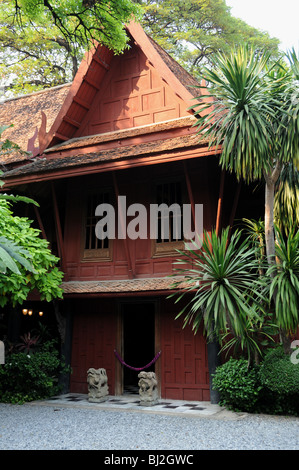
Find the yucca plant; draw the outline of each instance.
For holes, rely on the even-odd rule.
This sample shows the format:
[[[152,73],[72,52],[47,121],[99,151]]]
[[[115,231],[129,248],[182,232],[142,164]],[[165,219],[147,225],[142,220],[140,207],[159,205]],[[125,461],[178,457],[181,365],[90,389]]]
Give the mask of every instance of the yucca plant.
[[[260,219],[257,221],[244,218],[242,220],[245,227],[245,232],[248,237],[257,249],[256,254],[257,258],[259,262],[259,272],[260,276],[264,276],[265,260],[266,253],[265,246],[265,227],[264,222]]]
[[[279,227],[279,229],[287,235],[290,233],[294,226],[299,226],[299,171],[294,164],[290,163],[284,166],[279,179],[275,196],[274,211],[275,224]]]
[[[176,303],[185,295],[191,294],[191,299],[180,312],[177,317],[185,315],[184,326],[190,322],[195,333],[203,321],[205,331],[208,336],[216,334],[218,338],[229,332],[236,337],[242,337],[247,326],[247,319],[257,315],[257,308],[253,309],[252,306],[262,305],[264,300],[262,296],[261,281],[258,275],[258,261],[256,255],[256,248],[250,245],[248,240],[241,241],[242,231],[235,231],[229,240],[229,228],[225,228],[218,237],[213,229],[211,234],[204,232],[202,245],[199,250],[180,252],[183,257],[176,262],[181,266],[176,271],[176,275],[180,276],[180,280],[174,282],[174,287],[180,290],[171,296],[177,296]]]
[[[245,357],[247,355],[248,365],[259,364],[264,355],[264,352],[269,345],[275,341],[275,337],[278,333],[278,328],[266,315],[260,316],[260,306],[253,304],[252,306],[253,312],[251,316],[245,318],[245,327],[242,336],[236,337],[237,336],[232,336],[228,333],[222,337],[223,345],[220,352],[225,351],[228,353],[232,351],[236,355],[242,353]],[[254,315],[254,309],[257,308],[257,315]]]

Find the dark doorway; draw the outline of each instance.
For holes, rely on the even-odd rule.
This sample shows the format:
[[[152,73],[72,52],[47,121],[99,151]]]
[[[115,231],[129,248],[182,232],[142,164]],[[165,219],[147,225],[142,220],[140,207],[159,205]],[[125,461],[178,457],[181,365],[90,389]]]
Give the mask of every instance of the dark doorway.
[[[123,304],[123,342],[124,360],[126,364],[135,368],[139,368],[143,367],[151,362],[155,355],[155,304],[151,302],[143,302],[141,303],[131,303]],[[124,366],[123,373],[124,393],[138,393],[138,375],[139,371],[136,371]],[[155,371],[155,364],[154,364],[144,371]]]

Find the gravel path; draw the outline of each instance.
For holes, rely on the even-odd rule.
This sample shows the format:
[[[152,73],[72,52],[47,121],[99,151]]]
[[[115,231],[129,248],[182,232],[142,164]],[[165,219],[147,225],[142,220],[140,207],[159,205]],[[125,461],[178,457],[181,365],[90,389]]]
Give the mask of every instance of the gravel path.
[[[138,413],[123,411],[91,410],[59,406],[41,406],[0,404],[0,450],[166,450],[299,450],[299,418],[291,417],[280,417],[260,415],[248,415],[232,420],[156,414]]]

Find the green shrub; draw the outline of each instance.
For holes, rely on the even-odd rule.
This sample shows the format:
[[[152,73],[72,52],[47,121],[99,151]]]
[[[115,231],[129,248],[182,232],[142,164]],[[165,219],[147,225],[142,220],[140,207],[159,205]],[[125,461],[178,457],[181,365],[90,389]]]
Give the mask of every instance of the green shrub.
[[[290,356],[285,355],[282,347],[277,347],[277,348],[270,350],[266,355],[263,362],[260,367],[259,374],[259,378],[264,390],[263,395],[269,399],[263,401],[269,405],[272,405],[270,412],[277,414],[292,414],[299,415],[299,364],[293,364],[291,361]]]
[[[283,349],[279,347],[269,351],[269,352],[265,357],[259,372],[260,379],[263,386],[276,393],[285,395],[297,393],[299,394],[299,364],[293,364],[290,359],[290,357],[284,354]]]
[[[258,369],[255,367],[248,367],[248,362],[244,359],[234,359],[232,358],[224,364],[218,367],[213,377],[213,388],[219,391],[220,395],[220,404],[235,411],[245,411],[250,412],[255,411],[255,406],[259,399],[259,395],[262,388],[259,382],[258,375]]]
[[[15,353],[7,356],[5,365],[0,366],[0,402],[21,403],[52,396],[58,393],[60,389],[58,383],[58,377],[60,373],[67,371],[65,365],[60,361],[58,351],[47,345],[43,350],[28,354],[23,352]]]

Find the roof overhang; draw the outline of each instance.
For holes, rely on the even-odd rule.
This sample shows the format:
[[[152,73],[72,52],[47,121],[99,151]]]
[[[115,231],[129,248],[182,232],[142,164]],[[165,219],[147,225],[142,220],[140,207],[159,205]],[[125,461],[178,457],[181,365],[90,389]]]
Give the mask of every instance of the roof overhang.
[[[174,282],[180,282],[182,288],[184,285],[184,277],[175,277],[168,277],[150,278],[117,280],[89,281],[70,281],[62,283],[62,288],[64,292],[64,296],[70,297],[103,296],[117,296],[140,295],[169,295],[170,293],[179,290],[174,286]]]

